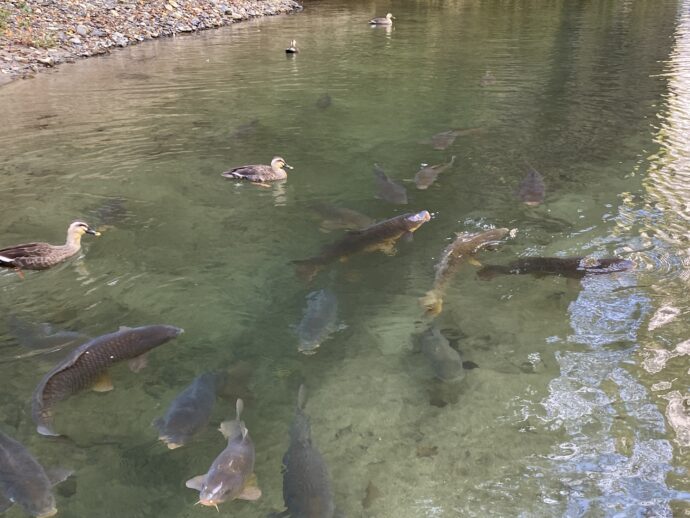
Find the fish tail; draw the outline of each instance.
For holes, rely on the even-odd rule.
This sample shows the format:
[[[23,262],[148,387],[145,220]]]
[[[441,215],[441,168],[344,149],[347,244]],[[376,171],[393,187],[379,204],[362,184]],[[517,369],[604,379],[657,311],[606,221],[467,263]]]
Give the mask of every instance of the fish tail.
[[[297,277],[304,281],[308,282],[312,280],[317,274],[322,266],[312,259],[306,259],[304,260],[293,260],[291,263],[295,265],[295,270]]]
[[[443,300],[441,294],[435,290],[429,290],[424,296],[419,298],[420,305],[426,309],[427,315],[437,315],[442,312]]]

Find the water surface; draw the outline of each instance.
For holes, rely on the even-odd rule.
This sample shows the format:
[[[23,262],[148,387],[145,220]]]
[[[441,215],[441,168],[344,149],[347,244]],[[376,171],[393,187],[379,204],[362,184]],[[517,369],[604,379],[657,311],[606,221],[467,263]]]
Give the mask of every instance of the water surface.
[[[24,443],[46,463],[75,468],[75,482],[57,494],[61,517],[193,517],[216,511],[193,506],[197,496],[183,481],[205,471],[224,445],[213,425],[190,445],[171,452],[158,442],[150,423],[193,378],[206,370],[248,362],[253,371],[244,417],[257,448],[257,475],[264,494],[260,501],[223,504],[220,512],[240,517],[262,516],[282,508],[281,461],[300,382],[307,384],[314,437],[330,467],[338,506],[349,516],[669,516],[690,510],[687,425],[668,409],[688,395],[685,354],[689,270],[687,184],[690,107],[690,4],[682,0],[535,1],[308,3],[303,13],[253,21],[197,35],[147,43],[0,88],[1,245],[31,240],[61,241],[68,223],[77,217],[106,228],[101,239],[85,239],[83,257],[47,272],[0,275],[2,314],[95,336],[126,326],[165,322],[185,328],[185,335],[153,352],[149,368],[137,375],[116,368],[113,393],[77,395],[58,408],[57,425],[71,441],[38,438],[28,412],[31,391],[57,358],[37,355],[15,360],[24,350],[5,322],[0,322],[0,427]],[[471,264],[461,270],[448,291],[440,324],[467,360],[477,364],[457,387],[440,387],[424,357],[413,350],[411,336],[422,324],[417,298],[432,286],[434,261],[455,233],[494,226],[518,228],[517,237],[479,260],[499,264],[521,255],[618,255],[635,260],[636,271],[572,283],[560,278],[502,277],[482,282]],[[392,256],[371,253],[331,266],[309,286],[295,276],[289,261],[311,255],[342,234],[320,232],[320,218],[308,208],[316,202],[337,204],[381,220],[411,210],[429,210],[435,216]],[[295,332],[309,293],[326,287],[338,295],[339,319],[348,325],[308,357],[298,353]],[[218,174],[231,166],[267,162],[279,154],[295,167],[287,182],[268,189],[227,181]],[[528,209],[514,194],[529,164],[542,173],[548,190],[543,206]],[[374,199],[373,163],[408,188],[408,207]],[[410,181],[421,165],[447,162],[455,154],[457,162],[424,192]],[[479,128],[439,152],[422,141],[451,128]],[[367,20],[391,11],[397,18],[393,29],[369,28]],[[234,401],[219,399],[212,425],[233,415]],[[288,59],[282,50],[295,38],[301,54]],[[316,103],[327,92],[333,101],[325,109]],[[496,82],[481,85],[487,71]],[[665,325],[660,316],[679,315]]]

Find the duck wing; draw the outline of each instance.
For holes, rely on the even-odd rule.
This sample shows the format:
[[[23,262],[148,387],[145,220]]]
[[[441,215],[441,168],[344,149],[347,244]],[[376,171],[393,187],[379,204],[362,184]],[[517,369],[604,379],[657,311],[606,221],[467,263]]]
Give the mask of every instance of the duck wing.
[[[260,182],[271,178],[272,170],[269,166],[261,165],[246,165],[231,169],[222,173],[221,175],[228,178],[243,179],[256,182]]]
[[[5,248],[0,250],[0,256],[9,259],[15,259],[30,256],[42,256],[47,254],[53,250],[54,246],[47,243],[27,243]]]

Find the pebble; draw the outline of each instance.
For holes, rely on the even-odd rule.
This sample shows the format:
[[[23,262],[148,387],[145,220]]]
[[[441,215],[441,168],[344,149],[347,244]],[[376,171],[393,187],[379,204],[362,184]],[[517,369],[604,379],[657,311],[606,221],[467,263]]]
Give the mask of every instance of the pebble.
[[[295,0],[235,0],[231,3],[226,0],[72,0],[68,2],[56,0],[33,0],[30,14],[20,8],[21,3],[0,0],[0,4],[8,14],[5,33],[0,32],[0,86],[13,79],[32,77],[36,71],[44,70],[63,62],[72,62],[76,59],[109,52],[116,47],[123,47],[150,39],[222,26],[257,16],[271,15],[299,11],[303,7]]]

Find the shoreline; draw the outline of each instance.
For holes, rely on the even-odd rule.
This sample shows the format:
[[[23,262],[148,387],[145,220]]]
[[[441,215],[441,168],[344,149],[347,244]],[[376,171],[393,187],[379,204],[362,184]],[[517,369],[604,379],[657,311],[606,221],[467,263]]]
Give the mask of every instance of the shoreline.
[[[107,54],[114,50],[154,39],[222,27],[257,17],[291,13],[302,10],[302,5],[295,0],[71,0],[50,0],[0,1],[0,87],[17,79],[33,78],[39,72],[51,69],[62,63],[72,63],[78,59]]]

